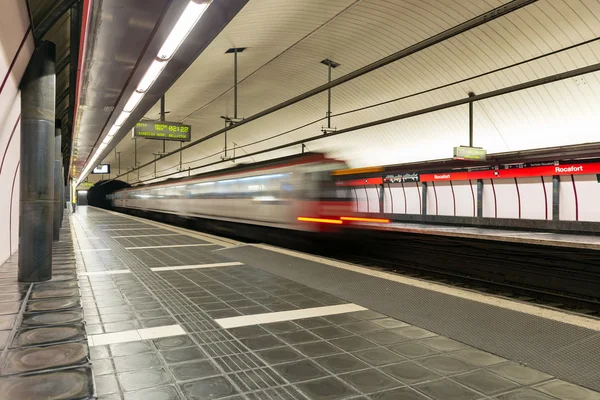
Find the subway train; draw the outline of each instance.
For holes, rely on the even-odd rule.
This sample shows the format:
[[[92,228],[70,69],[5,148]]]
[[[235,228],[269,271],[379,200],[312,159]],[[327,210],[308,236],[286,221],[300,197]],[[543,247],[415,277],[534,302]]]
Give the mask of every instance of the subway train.
[[[352,213],[356,208],[354,201],[347,190],[336,186],[334,171],[346,168],[346,162],[329,158],[320,153],[305,153],[260,163],[241,165],[220,171],[119,190],[107,196],[113,208],[117,209],[161,213],[187,217],[254,225],[291,230],[315,232],[337,232],[342,224],[352,223]]]

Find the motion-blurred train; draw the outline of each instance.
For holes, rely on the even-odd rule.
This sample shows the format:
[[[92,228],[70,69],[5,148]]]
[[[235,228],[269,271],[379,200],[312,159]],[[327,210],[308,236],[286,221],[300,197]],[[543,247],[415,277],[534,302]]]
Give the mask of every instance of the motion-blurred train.
[[[329,158],[319,153],[306,153],[265,162],[239,166],[211,173],[129,188],[114,192],[108,197],[115,209],[131,209],[190,217],[313,232],[335,232],[339,226],[351,220],[352,211],[356,209],[355,202],[346,189],[336,187],[333,171],[346,168],[345,162]]]

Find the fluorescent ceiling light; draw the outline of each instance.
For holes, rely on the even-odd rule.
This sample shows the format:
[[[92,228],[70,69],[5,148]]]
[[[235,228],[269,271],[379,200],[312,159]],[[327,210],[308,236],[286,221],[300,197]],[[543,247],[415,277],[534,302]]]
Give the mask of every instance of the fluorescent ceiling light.
[[[111,137],[115,136],[118,131],[119,131],[120,127],[120,126],[113,125],[113,126],[109,131],[107,136],[110,137]]]
[[[155,60],[151,65],[142,79],[137,88],[137,91],[142,92],[146,92],[152,85],[156,80],[166,66],[167,62],[163,61]]]
[[[122,126],[129,117],[131,113],[123,111],[119,116],[115,122],[114,126]]]
[[[167,60],[171,58],[186,38],[210,4],[209,1],[199,4],[191,0],[179,19],[158,53],[158,57],[164,60]]]
[[[112,139],[112,137],[111,136],[107,136],[103,141],[102,144],[103,144],[107,145]]]
[[[123,111],[131,113],[137,106],[141,100],[144,96],[144,93],[138,92],[139,91],[134,91],[130,97],[123,110]]]

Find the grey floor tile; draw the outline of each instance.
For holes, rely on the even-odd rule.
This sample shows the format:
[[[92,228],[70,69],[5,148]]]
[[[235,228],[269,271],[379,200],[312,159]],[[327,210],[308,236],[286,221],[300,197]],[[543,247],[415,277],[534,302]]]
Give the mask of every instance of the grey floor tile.
[[[112,359],[108,358],[107,359],[103,359],[92,361],[92,368],[94,376],[97,376],[109,374],[115,374],[115,369],[113,364]]]
[[[371,393],[383,390],[396,388],[401,386],[404,384],[375,369],[370,369],[366,370],[358,371],[338,376],[340,378],[349,383],[363,393]]]
[[[309,342],[319,341],[322,339],[308,331],[304,330],[300,330],[300,331],[278,334],[277,337],[289,344],[294,345]]]
[[[98,395],[104,395],[114,393],[119,393],[119,386],[115,375],[102,375],[104,376],[99,376],[95,378],[96,391]]]
[[[175,378],[178,382],[210,377],[222,374],[215,365],[210,360],[198,361],[173,365],[170,368]]]
[[[335,346],[325,341],[320,341],[314,342],[300,344],[293,346],[303,354],[309,357],[317,357],[324,356],[332,354],[340,353],[342,350]]]
[[[457,351],[451,353],[452,356],[460,359],[474,365],[483,367],[484,366],[489,366],[503,362],[507,360],[490,353],[482,351],[477,349],[472,348],[470,349],[465,349]]]
[[[487,369],[501,376],[523,385],[530,385],[554,378],[552,376],[531,368],[519,364],[511,361],[489,366]]]
[[[186,334],[181,336],[167,337],[158,339],[154,339],[153,342],[157,349],[162,350],[167,350],[175,348],[188,347],[194,345],[193,341]]]
[[[347,399],[359,393],[344,382],[332,377],[322,379],[314,380],[298,384],[297,387],[312,400],[332,400]]]
[[[361,321],[348,324],[343,324],[343,328],[353,333],[363,335],[368,333],[373,332],[379,331],[385,329],[382,327],[367,321]]]
[[[315,359],[314,361],[328,370],[335,374],[345,373],[369,368],[370,366],[364,362],[353,356],[345,353],[341,353]]]
[[[412,340],[417,339],[422,339],[430,337],[439,336],[435,333],[418,327],[412,326],[406,326],[408,327],[396,328],[391,331],[399,334]]]
[[[419,340],[419,342],[440,351],[445,352],[453,351],[462,349],[471,348],[471,347],[457,341],[441,336],[436,336],[432,337]]]
[[[283,346],[286,344],[276,337],[272,335],[266,335],[264,336],[260,336],[242,339],[240,341],[251,350],[259,350]]]
[[[370,395],[371,400],[429,400],[431,399],[418,392],[410,388],[404,387],[400,388],[376,393]]]
[[[387,349],[383,348],[374,348],[372,349],[364,350],[353,353],[352,354],[369,364],[373,366],[381,366],[401,362],[406,360],[405,358]]]
[[[391,346],[388,346],[389,349],[401,355],[410,359],[414,359],[428,356],[433,355],[439,353],[439,351],[424,345],[418,343],[414,341],[405,342]]]
[[[534,388],[563,400],[600,400],[600,393],[592,391],[582,387],[560,380],[554,380],[538,385]]]
[[[556,398],[547,395],[543,393],[533,389],[529,388],[520,388],[520,389],[504,394],[494,397],[494,399],[501,400],[556,400]]]
[[[118,322],[112,323],[108,323],[103,325],[104,331],[107,333],[119,332],[138,329],[142,327],[136,319],[132,321]]]
[[[518,388],[518,385],[510,381],[492,373],[484,370],[475,371],[453,377],[453,379],[464,385],[487,395],[493,395],[509,391]]]
[[[300,360],[306,358],[292,347],[287,346],[285,347],[281,347],[270,349],[260,351],[256,352],[257,355],[271,365],[283,363]]]
[[[229,397],[238,394],[237,391],[230,381],[221,376],[217,376],[186,383],[181,385],[181,388],[183,392],[189,400],[212,399],[219,399]]]
[[[315,318],[313,318],[303,319],[295,321],[296,324],[306,329],[314,329],[333,325],[328,321],[323,318],[319,317]]]
[[[373,348],[378,347],[376,344],[358,336],[344,337],[346,338],[333,339],[328,342],[346,351],[351,352],[369,349]]]
[[[290,382],[294,383],[323,377],[328,375],[326,371],[325,371],[315,363],[308,360],[293,362],[274,366],[273,368],[278,372],[286,379]]]
[[[450,375],[462,373],[470,371],[476,369],[476,367],[472,365],[461,360],[457,359],[445,354],[440,354],[417,360],[417,362],[423,365],[428,368],[433,370],[441,374]]]
[[[404,342],[410,340],[405,337],[399,334],[395,333],[391,331],[378,331],[380,332],[375,332],[363,335],[364,338],[379,345],[384,346],[388,346],[399,343]]]
[[[383,319],[379,319],[371,320],[371,322],[375,324],[384,328],[389,329],[404,327],[409,326],[410,325],[406,323],[392,318],[381,318]]]
[[[479,399],[483,396],[449,379],[443,379],[420,384],[413,387],[435,400],[474,400]]]
[[[265,330],[273,334],[278,334],[297,331],[301,329],[300,326],[293,322],[289,321],[282,321],[284,322],[279,322],[261,325]]]
[[[115,367],[118,373],[123,372],[129,371],[146,369],[160,366],[161,364],[160,360],[155,354],[151,353],[147,353],[141,354],[114,358]]]
[[[155,387],[153,388],[134,391],[124,393],[124,400],[184,400],[178,393],[174,386],[163,386],[161,387]]]
[[[129,391],[153,387],[162,386],[172,382],[164,368],[158,368],[156,369],[152,369],[137,371],[126,372],[118,375],[118,379],[120,383],[121,387],[123,387],[124,391]]]
[[[346,330],[336,326],[329,326],[325,327],[313,329],[312,328],[311,332],[325,339],[332,339],[345,337],[353,335],[352,333]]]
[[[149,352],[154,351],[149,341],[135,341],[135,342],[115,344],[109,345],[110,351],[113,357],[127,356]]]
[[[184,348],[179,348],[162,351],[160,353],[165,360],[167,364],[171,364],[190,361],[205,359],[207,358],[206,354],[201,350],[197,347],[186,347]]]
[[[340,325],[342,324],[346,324],[353,323],[361,321],[361,319],[347,313],[345,314],[340,314],[322,317],[325,320],[331,323]]]
[[[406,362],[387,366],[381,368],[382,371],[389,375],[406,384],[410,385],[435,379],[440,378],[440,375],[413,362]]]

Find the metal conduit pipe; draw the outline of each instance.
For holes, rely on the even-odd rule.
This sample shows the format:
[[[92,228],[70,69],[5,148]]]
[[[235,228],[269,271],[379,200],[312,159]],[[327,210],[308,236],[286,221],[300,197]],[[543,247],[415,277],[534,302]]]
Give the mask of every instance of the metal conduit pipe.
[[[21,108],[22,112],[20,157],[21,161],[20,186],[20,214],[19,221],[20,237],[18,263],[18,280],[22,282],[37,282],[52,279],[52,253],[54,190],[54,176],[55,110],[56,91],[55,84],[55,69],[56,45],[47,41],[42,41],[34,51],[20,84],[21,94]]]
[[[511,13],[521,8],[536,2],[539,0],[512,0],[506,4],[473,18],[456,26],[383,58],[347,74],[328,83],[308,91],[244,119],[234,125],[220,129],[202,138],[190,143],[159,158],[156,161],[160,160],[192,147],[224,133],[232,130],[263,117],[333,88],[357,78],[444,41],[503,16]],[[129,172],[146,167],[152,164],[154,161],[140,165]],[[116,179],[126,174],[121,174],[114,178]]]
[[[241,159],[255,156],[273,151],[295,146],[314,141],[329,138],[338,135],[372,127],[413,117],[458,106],[499,96],[567,79],[586,74],[600,71],[600,63],[592,65],[527,82],[492,91],[421,109],[374,121],[335,131],[326,135],[322,134],[266,149],[237,156],[237,159]],[[190,169],[191,171],[212,166],[225,162],[220,160]],[[175,172],[158,177],[164,178],[180,173]]]
[[[53,219],[53,241],[59,241],[60,237],[60,229],[62,221],[61,216],[61,182],[62,178],[61,174],[62,170],[62,163],[61,140],[62,133],[60,120],[56,120],[55,123],[54,150],[54,196]]]

